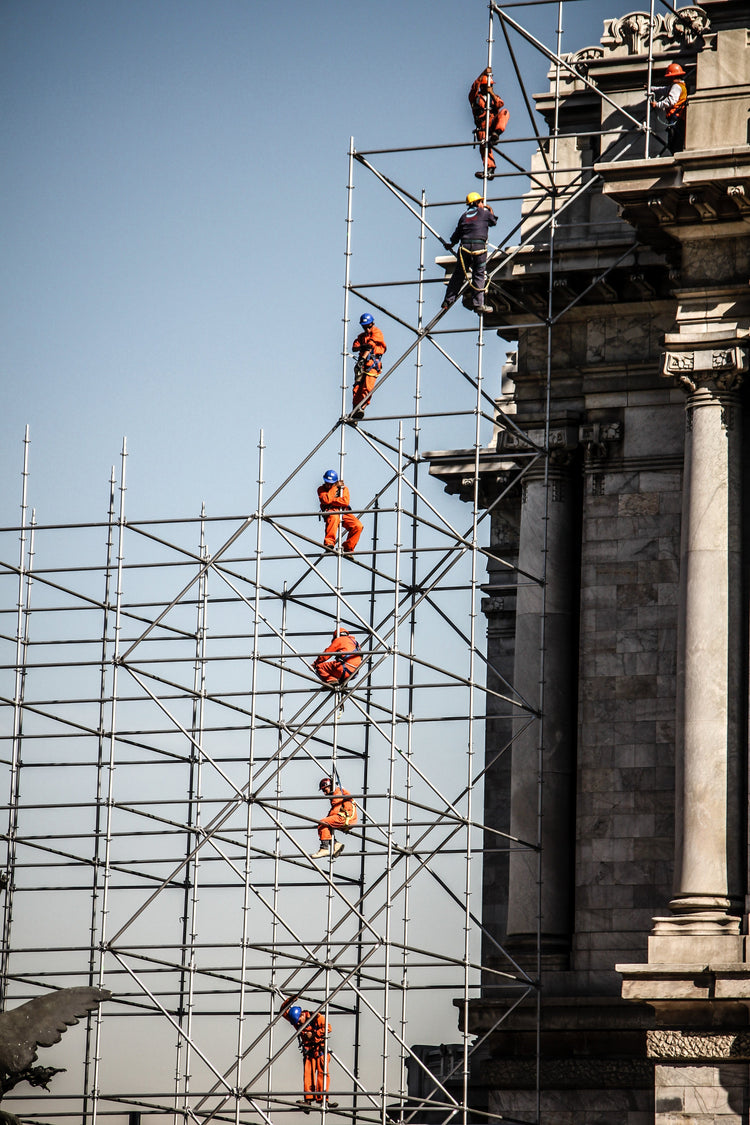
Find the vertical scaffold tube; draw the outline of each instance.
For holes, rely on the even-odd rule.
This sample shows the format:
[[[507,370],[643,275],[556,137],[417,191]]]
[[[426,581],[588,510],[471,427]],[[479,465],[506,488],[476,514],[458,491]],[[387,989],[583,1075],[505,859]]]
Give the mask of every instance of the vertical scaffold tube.
[[[253,795],[256,749],[258,673],[261,655],[259,649],[262,542],[263,508],[264,434],[261,428],[258,445],[258,459],[257,502],[255,516],[256,539],[255,554],[251,684],[250,689],[250,720],[247,785],[247,808],[245,830],[243,903],[242,913],[240,972],[240,990],[238,1014],[237,1047],[234,1081],[235,1089],[240,1091],[242,1087],[242,1063],[244,1056],[244,1044],[245,1001],[250,903],[251,855]],[[235,1125],[239,1125],[242,1096],[234,1096],[234,1113]]]
[[[100,886],[100,859],[102,844],[102,802],[107,694],[110,605],[114,532],[116,478],[114,465],[110,474],[102,618],[102,637],[100,655],[100,691],[98,721],[94,839],[94,862],[92,866],[92,896],[89,931],[90,939],[88,985],[95,985],[98,913]],[[95,1015],[89,1013],[86,1022],[84,1093],[82,1112],[82,1125],[86,1125],[88,1109],[88,1094],[90,1079],[90,1067]]]
[[[115,609],[113,633],[111,689],[109,712],[110,729],[108,733],[109,749],[107,773],[106,810],[101,908],[99,926],[99,949],[98,986],[103,989],[106,975],[106,956],[107,928],[111,874],[111,861],[117,732],[118,675],[120,663],[120,640],[122,621],[125,514],[127,443],[124,437],[121,454],[120,495],[118,522],[118,543],[116,565]],[[97,1012],[91,1095],[91,1123],[96,1125],[99,1099],[99,1070],[101,1058],[102,1024],[102,1015],[100,1007]]]
[[[4,1010],[7,999],[7,990],[14,897],[15,869],[18,828],[24,693],[26,677],[26,656],[24,610],[26,574],[26,548],[28,471],[30,439],[28,424],[25,428],[20,512],[21,518],[19,541],[16,616],[15,661],[13,712],[13,726],[9,780],[8,819],[5,871],[7,881],[3,911],[2,955],[0,959],[0,1006]]]

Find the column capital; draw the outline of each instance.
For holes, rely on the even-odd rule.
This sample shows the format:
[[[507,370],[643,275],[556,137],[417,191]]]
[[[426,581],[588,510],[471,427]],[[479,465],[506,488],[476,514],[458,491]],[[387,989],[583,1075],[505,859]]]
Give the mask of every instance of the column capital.
[[[739,389],[750,366],[750,346],[744,333],[743,338],[722,336],[699,335],[692,338],[681,334],[666,334],[662,371],[662,377],[676,378],[686,393],[692,394],[701,387],[718,395]]]

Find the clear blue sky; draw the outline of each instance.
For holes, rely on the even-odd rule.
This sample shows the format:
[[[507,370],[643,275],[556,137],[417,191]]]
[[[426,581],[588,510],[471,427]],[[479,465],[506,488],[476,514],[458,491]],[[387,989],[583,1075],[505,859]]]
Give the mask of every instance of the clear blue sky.
[[[23,429],[29,422],[32,440],[30,499],[41,522],[103,517],[109,473],[128,435],[129,512],[192,515],[204,499],[210,512],[240,512],[254,507],[257,430],[266,429],[268,481],[278,480],[339,414],[347,155],[350,134],[359,148],[466,140],[471,130],[466,88],[486,62],[487,8],[483,0],[320,0],[280,4],[243,0],[8,0],[0,7],[1,203],[3,290],[0,355],[3,396],[1,459],[3,524],[17,521]],[[364,190],[355,199],[355,254],[378,248],[365,269],[402,268],[391,200],[372,203]],[[473,190],[476,153],[459,149],[442,155],[436,195]],[[567,35],[566,50],[599,40],[602,14],[585,4],[569,9],[584,30]],[[519,129],[529,132],[506,58],[496,53],[496,74]],[[544,88],[545,61],[521,48],[533,90]],[[555,5],[532,12],[537,30],[554,44]],[[435,164],[405,171],[411,188],[431,190]],[[432,262],[439,246],[427,245],[428,274],[440,275]],[[505,356],[501,341],[492,360],[495,372]],[[450,233],[457,213],[448,212],[442,230]]]

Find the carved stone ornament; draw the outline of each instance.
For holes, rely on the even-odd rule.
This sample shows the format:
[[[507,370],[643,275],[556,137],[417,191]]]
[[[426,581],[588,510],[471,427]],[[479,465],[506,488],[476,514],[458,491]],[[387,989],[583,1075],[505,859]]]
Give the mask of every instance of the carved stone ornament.
[[[688,390],[693,391],[699,383],[713,382],[721,390],[736,389],[741,384],[743,374],[747,372],[750,358],[750,350],[747,346],[737,345],[731,347],[698,349],[687,351],[669,351],[665,352],[662,375],[666,377],[676,376]]]
[[[610,443],[622,441],[622,422],[596,422],[584,424],[579,427],[579,443],[584,446],[589,457],[594,458],[602,458],[607,457]]]
[[[728,197],[739,211],[744,214],[750,210],[750,199],[744,183],[735,183],[727,185],[726,189]]]
[[[482,612],[487,616],[504,612],[506,599],[502,597],[493,596],[482,599],[481,606]]]
[[[711,25],[705,10],[697,6],[688,6],[676,12],[658,13],[651,16],[645,11],[631,12],[619,18],[605,19],[600,47],[594,46],[585,48],[567,57],[573,67],[582,74],[590,61],[610,55],[643,55],[648,53],[650,36],[653,51],[659,55],[692,46],[703,38]]]
[[[746,1032],[731,1034],[723,1034],[707,1032],[702,1034],[690,1034],[675,1030],[648,1030],[647,1035],[647,1053],[649,1058],[676,1060],[729,1060],[736,1061],[750,1059],[750,1035]]]
[[[657,34],[658,24],[656,17],[651,20],[646,12],[632,12],[612,22],[612,37],[617,41],[625,42],[629,54],[639,54],[644,53],[648,50],[649,34],[649,28],[652,28],[652,35]]]
[[[668,29],[670,36],[685,46],[691,46],[703,37],[705,33],[711,26],[706,12],[698,6],[681,8],[677,13],[669,13],[663,16],[665,25]]]
[[[602,47],[590,46],[576,52],[570,56],[570,62],[573,68],[579,73],[586,77],[588,71],[590,62],[604,57],[604,50]]]
[[[664,368],[665,374],[677,374],[694,370],[694,366],[695,358],[693,352],[683,353],[670,353],[665,356],[665,363]]]

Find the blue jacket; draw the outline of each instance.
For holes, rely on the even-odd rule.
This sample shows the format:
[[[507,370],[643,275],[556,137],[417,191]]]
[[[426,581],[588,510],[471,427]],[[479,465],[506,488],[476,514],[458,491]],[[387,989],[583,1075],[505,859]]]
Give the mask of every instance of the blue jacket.
[[[476,248],[487,241],[489,228],[496,224],[497,218],[489,205],[482,208],[470,206],[460,218],[450,241],[450,246],[459,241],[465,246],[473,243],[477,244]]]

